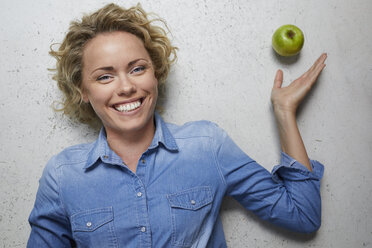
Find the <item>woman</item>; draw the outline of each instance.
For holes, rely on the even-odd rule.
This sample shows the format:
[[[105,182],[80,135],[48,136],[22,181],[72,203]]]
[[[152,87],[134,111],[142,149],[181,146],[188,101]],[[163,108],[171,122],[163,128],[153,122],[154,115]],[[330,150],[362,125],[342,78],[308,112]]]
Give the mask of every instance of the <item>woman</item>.
[[[223,197],[229,194],[260,217],[277,225],[299,232],[314,232],[319,228],[321,215],[319,186],[324,167],[317,161],[309,160],[297,127],[295,115],[297,107],[314,83],[325,65],[326,54],[322,55],[306,73],[286,87],[282,88],[283,73],[279,69],[276,75],[271,97],[279,130],[282,152],[281,164],[275,167],[271,174],[240,150],[222,129],[208,121],[192,122],[181,126],[165,123],[155,111],[160,87],[164,84],[175,50],[171,45],[163,29],[153,25],[139,6],[125,10],[113,4],[109,4],[96,12],[72,23],[68,33],[58,51],[50,51],[57,60],[55,79],[65,96],[64,112],[71,117],[94,126],[101,122],[103,127],[95,143],[78,145],[66,149],[48,162],[41,179],[34,207],[29,219],[32,229],[27,247],[226,247],[221,221],[218,214]]]

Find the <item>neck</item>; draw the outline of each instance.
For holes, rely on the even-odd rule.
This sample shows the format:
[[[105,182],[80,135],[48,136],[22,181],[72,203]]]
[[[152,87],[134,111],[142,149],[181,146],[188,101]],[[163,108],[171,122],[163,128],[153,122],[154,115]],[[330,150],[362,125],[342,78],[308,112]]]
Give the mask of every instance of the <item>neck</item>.
[[[128,132],[122,132],[118,133],[114,132],[107,132],[107,141],[110,147],[114,152],[120,156],[125,163],[131,170],[135,172],[136,165],[141,156],[148,148],[151,144],[154,136],[155,130],[154,118],[153,116],[151,121],[142,129]]]

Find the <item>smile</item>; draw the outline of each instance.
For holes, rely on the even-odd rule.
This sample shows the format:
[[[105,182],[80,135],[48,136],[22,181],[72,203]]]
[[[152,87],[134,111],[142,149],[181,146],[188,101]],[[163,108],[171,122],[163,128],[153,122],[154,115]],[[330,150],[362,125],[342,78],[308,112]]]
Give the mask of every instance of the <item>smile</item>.
[[[140,107],[142,102],[140,98],[139,100],[133,102],[120,104],[117,104],[113,106],[117,111],[122,112],[129,112],[134,110]]]

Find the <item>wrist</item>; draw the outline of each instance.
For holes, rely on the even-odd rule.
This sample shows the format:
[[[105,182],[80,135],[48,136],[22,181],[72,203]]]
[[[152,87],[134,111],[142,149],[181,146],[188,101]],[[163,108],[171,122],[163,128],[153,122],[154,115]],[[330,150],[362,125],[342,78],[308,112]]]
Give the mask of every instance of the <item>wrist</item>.
[[[275,108],[274,106],[274,114],[278,122],[287,121],[291,121],[296,120],[296,111],[294,110],[278,108],[279,107]]]

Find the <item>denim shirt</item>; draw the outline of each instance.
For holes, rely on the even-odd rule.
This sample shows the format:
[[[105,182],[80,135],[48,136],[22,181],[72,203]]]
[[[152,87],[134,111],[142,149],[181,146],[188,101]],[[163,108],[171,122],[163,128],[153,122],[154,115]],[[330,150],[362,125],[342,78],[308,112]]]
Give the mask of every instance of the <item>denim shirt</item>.
[[[214,247],[226,247],[219,211],[224,196],[228,195],[233,197],[248,210],[252,211],[261,218],[288,229],[306,233],[315,231],[320,227],[321,218],[320,180],[323,174],[323,165],[311,159],[312,172],[285,153],[281,153],[281,162],[269,172],[244,153],[229,137],[226,133],[215,124],[206,121],[192,122],[179,126],[164,122],[159,115],[155,114],[156,131],[151,145],[139,160],[136,173],[129,170],[123,161],[108,145],[104,128],[100,133],[98,138],[94,143],[77,145],[66,149],[49,161],[41,177],[34,207],[28,219],[32,228],[27,247],[87,247],[91,248],[120,247]]]

